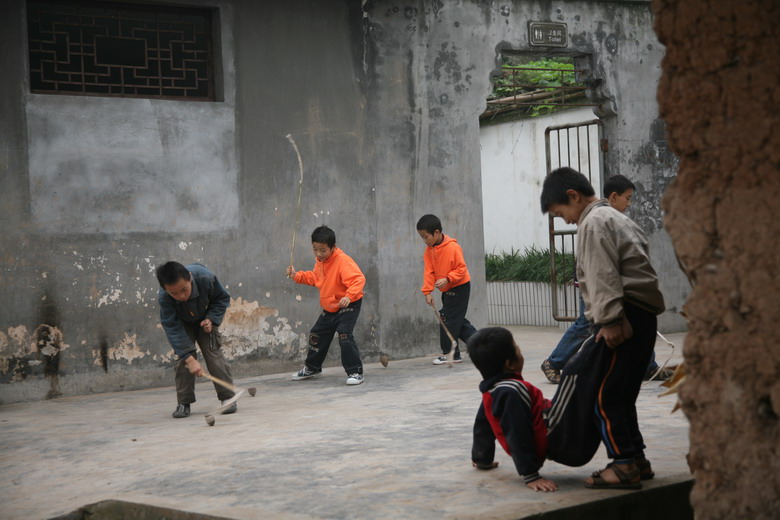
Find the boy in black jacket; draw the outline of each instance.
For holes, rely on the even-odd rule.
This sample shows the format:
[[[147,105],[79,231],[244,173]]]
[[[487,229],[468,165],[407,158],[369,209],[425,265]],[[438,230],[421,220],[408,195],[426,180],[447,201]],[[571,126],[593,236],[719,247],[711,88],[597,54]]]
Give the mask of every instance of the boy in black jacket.
[[[502,327],[480,329],[468,341],[469,356],[484,378],[480,385],[482,401],[475,419],[472,452],[472,463],[476,468],[488,470],[497,467],[498,463],[494,461],[496,440],[512,458],[516,468],[527,486],[536,491],[552,492],[558,489],[557,484],[540,476],[538,472],[544,462],[547,452],[547,429],[542,412],[551,405],[550,401],[544,398],[541,391],[523,379],[521,374],[524,363],[524,359],[510,332]]]
[[[603,361],[603,352],[591,337],[567,364],[552,402],[544,398],[541,391],[521,378],[524,359],[510,331],[499,327],[480,329],[468,341],[469,356],[484,378],[480,385],[482,400],[474,425],[472,453],[472,463],[477,468],[487,470],[497,467],[498,463],[494,461],[496,440],[512,458],[516,468],[528,487],[537,491],[556,491],[556,483],[539,476],[538,472],[546,458],[564,465],[577,467],[588,463],[596,453],[601,439],[593,414],[599,388],[600,374],[592,369]]]

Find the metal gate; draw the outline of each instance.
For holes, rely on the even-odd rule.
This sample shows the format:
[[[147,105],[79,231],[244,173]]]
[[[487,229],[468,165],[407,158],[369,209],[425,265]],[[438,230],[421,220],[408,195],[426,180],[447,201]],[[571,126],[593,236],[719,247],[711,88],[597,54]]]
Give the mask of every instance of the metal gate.
[[[580,123],[548,127],[545,131],[546,160],[547,174],[560,167],[567,166],[573,168],[587,176],[600,197],[603,175],[603,155],[607,148],[607,142],[602,135],[602,125],[600,120],[596,119]],[[551,286],[551,298],[553,318],[558,321],[575,321],[579,314],[578,301],[579,295],[574,283],[576,240],[576,226],[567,225],[563,220],[549,215],[549,222]]]

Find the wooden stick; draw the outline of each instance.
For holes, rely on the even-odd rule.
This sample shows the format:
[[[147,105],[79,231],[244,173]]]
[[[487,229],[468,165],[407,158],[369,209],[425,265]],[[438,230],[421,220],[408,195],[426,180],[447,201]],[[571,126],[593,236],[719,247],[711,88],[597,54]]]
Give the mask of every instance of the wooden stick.
[[[298,147],[291,134],[287,134],[286,137],[293,147],[296,153],[299,167],[299,179],[297,201],[296,207],[295,220],[292,235],[292,240],[290,256],[290,266],[294,265],[294,253],[296,234],[299,219],[301,198],[302,194],[303,174],[303,162]]]
[[[432,304],[432,308],[441,326],[444,330],[451,342],[451,347],[450,351],[447,355],[448,366],[451,367],[453,366],[453,361],[455,353],[455,350],[457,346],[457,342],[445,324],[438,310]]]
[[[205,377],[213,382],[214,382],[236,393],[240,392],[240,389],[229,383],[223,380],[204,372],[202,377]]]

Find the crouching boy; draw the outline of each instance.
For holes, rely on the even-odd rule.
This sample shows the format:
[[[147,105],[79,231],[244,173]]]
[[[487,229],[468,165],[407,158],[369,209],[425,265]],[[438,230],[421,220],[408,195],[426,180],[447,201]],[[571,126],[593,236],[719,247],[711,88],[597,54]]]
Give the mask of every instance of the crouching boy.
[[[539,471],[545,461],[547,450],[547,429],[542,412],[552,404],[543,396],[541,391],[523,379],[522,374],[524,359],[509,330],[500,327],[482,328],[469,339],[467,348],[470,358],[482,375],[483,380],[480,384],[482,399],[474,424],[472,454],[472,463],[476,468],[488,470],[497,467],[498,463],[494,461],[496,440],[512,458],[516,468],[528,487],[536,491],[550,492],[559,489],[556,483],[540,476]]]

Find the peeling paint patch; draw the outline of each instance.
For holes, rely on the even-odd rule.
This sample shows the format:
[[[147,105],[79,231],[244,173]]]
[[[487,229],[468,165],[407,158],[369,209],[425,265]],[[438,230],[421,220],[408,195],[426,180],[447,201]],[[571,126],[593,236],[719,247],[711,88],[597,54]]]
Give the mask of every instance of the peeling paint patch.
[[[276,316],[278,313],[278,309],[262,306],[256,301],[251,302],[243,300],[243,298],[239,297],[235,299],[231,299],[231,303],[226,312],[224,323],[239,326],[260,326],[264,319],[271,316]]]
[[[122,293],[122,289],[114,289],[111,293],[100,297],[97,307],[99,308],[103,305],[108,305],[117,301],[120,297]]]
[[[0,331],[0,375],[5,376],[9,374],[11,376],[2,378],[2,382],[16,382],[21,381],[32,375],[45,375],[52,378],[52,390],[49,394],[49,398],[58,395],[56,378],[59,366],[59,354],[70,346],[63,342],[63,333],[59,328],[45,324],[40,324],[31,334],[25,325],[9,328],[6,333]],[[44,364],[42,373],[39,367]]]
[[[63,342],[63,333],[59,328],[44,324],[40,324],[33,333],[33,337],[37,338],[32,346],[32,352],[36,351],[46,356],[54,357],[61,351],[70,347]]]
[[[298,301],[302,301],[302,296],[300,295],[296,295],[295,298]]]
[[[296,345],[300,343],[300,336],[292,330],[287,319],[278,317],[278,309],[260,305],[257,301],[247,301],[240,298],[231,299],[231,304],[226,313],[225,318],[220,328],[220,332],[224,339],[223,346],[223,351],[227,359],[234,359],[245,356],[257,355],[292,358],[299,355],[299,350]]]
[[[137,335],[125,333],[124,337],[120,340],[116,346],[108,348],[106,352],[106,358],[118,361],[125,361],[128,365],[132,364],[134,360],[143,358],[149,355],[150,351],[144,351],[137,343]],[[100,348],[95,351],[95,365],[102,365]]]
[[[187,249],[188,245],[186,242],[183,241],[179,243],[178,246],[183,251]]]

